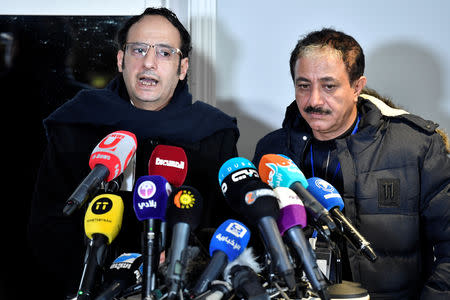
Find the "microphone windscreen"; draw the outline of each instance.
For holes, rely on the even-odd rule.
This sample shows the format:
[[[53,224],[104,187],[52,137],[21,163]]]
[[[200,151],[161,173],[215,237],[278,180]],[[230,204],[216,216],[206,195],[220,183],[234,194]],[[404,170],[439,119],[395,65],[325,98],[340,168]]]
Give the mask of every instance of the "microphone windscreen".
[[[257,225],[260,219],[267,216],[272,217],[276,220],[279,216],[279,207],[278,200],[272,188],[267,184],[263,182],[258,178],[247,182],[240,190],[238,212],[246,218],[247,222],[255,226]]]
[[[90,203],[86,212],[84,220],[85,233],[88,238],[92,239],[92,235],[99,233],[105,235],[108,239],[108,245],[112,242],[118,234],[121,228],[123,215],[124,205],[121,197],[113,194],[102,194],[95,197]]]
[[[289,229],[294,226],[301,226],[302,228],[306,227],[307,223],[307,216],[305,208],[302,201],[300,199],[291,189],[284,187],[278,187],[274,189],[279,201],[280,211],[279,219],[278,217],[277,221],[277,225],[281,235],[284,235],[285,231]]]
[[[344,207],[344,203],[342,198],[338,191],[331,184],[324,180],[316,177],[312,177],[307,180],[309,185],[307,189],[325,208],[329,211],[335,207],[338,207],[341,211]]]
[[[185,223],[189,224],[191,230],[195,230],[199,224],[201,220],[201,215],[203,211],[203,199],[199,192],[195,188],[188,186],[181,186],[174,189],[170,195],[169,195],[167,212],[166,217],[168,225],[171,227],[177,223]]]
[[[104,165],[109,170],[109,174],[106,180],[108,182],[122,174],[135,153],[137,146],[136,136],[130,132],[121,130],[111,133],[104,138],[94,149],[90,157],[89,166],[92,170],[98,164]]]
[[[240,191],[243,186],[248,182],[256,179],[260,181],[258,172],[253,164],[247,159],[239,157],[235,157],[230,159],[224,163],[221,167],[219,171],[219,185],[221,186],[222,192],[227,202],[231,207],[233,209],[239,213],[240,199]]]
[[[133,195],[133,205],[135,213],[139,221],[150,219],[159,219],[164,221],[165,219],[168,197],[170,195],[172,188],[168,181],[164,177],[157,175],[147,175],[139,178],[136,182]]]
[[[109,269],[105,274],[105,282],[111,282],[115,280],[124,280],[130,283],[134,282],[138,282],[141,280],[142,272],[142,264],[143,258],[141,254],[135,253],[123,253],[118,257],[114,260]]]
[[[262,269],[258,262],[257,263],[257,258],[254,254],[253,252],[253,248],[249,247],[251,248],[247,248],[234,260],[229,262],[227,266],[225,268],[223,272],[223,277],[227,282],[231,283],[230,278],[230,272],[233,267],[237,265],[245,266],[250,267],[256,274],[261,273]]]
[[[159,145],[155,147],[152,153],[149,161],[148,168],[149,175],[158,175],[162,176],[167,179],[168,182],[174,186],[177,187],[181,186],[184,182],[187,174],[188,163],[185,151],[180,147],[165,145]]]
[[[219,185],[222,185],[223,179],[236,171],[244,169],[255,169],[256,171],[256,168],[252,162],[245,158],[239,157],[235,157],[228,160],[223,164],[219,170],[218,177],[219,181]]]
[[[232,261],[242,253],[247,246],[250,238],[250,232],[248,228],[242,223],[236,220],[232,219],[228,219],[218,227],[213,236],[211,240],[209,250],[211,258],[215,251],[221,251],[225,253],[228,257],[228,261]]]
[[[282,187],[289,187],[295,182],[299,182],[306,188],[308,184],[306,179],[302,172],[297,166],[291,159],[284,155],[274,154],[265,154],[261,159],[259,163],[258,170],[262,181],[266,182],[273,188],[281,186]]]

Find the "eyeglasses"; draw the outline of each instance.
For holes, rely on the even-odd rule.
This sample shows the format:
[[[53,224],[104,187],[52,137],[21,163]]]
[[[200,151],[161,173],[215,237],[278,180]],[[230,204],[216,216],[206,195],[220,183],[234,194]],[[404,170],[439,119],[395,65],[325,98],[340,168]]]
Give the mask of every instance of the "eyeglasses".
[[[182,57],[182,53],[180,49],[171,47],[166,45],[157,44],[151,45],[144,43],[139,43],[126,43],[124,49],[125,47],[125,52],[129,53],[132,56],[138,58],[144,58],[147,54],[150,48],[154,48],[155,50],[156,57],[161,60],[168,61],[174,58],[176,54],[180,54]]]

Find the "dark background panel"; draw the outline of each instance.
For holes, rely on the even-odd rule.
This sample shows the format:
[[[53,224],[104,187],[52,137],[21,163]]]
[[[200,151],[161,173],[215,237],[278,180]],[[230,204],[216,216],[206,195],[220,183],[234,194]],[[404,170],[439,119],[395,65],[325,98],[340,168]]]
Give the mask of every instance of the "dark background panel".
[[[46,144],[42,120],[63,103],[70,99],[82,88],[102,88],[117,74],[115,36],[118,27],[129,17],[125,16],[22,16],[0,15],[0,93],[3,134],[2,146],[4,162],[2,170],[4,174],[3,187],[4,195],[1,207],[2,257],[5,263],[1,268],[2,272],[0,280],[0,299],[25,299],[32,296],[41,295],[45,297],[45,291],[40,290],[40,283],[46,280],[45,275],[36,266],[30,250],[33,245],[28,244],[27,228],[34,183],[42,154]]]

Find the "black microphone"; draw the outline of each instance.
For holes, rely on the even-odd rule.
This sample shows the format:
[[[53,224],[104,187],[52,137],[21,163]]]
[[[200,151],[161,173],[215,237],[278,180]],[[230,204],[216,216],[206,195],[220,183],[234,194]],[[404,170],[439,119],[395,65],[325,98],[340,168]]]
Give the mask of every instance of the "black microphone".
[[[261,234],[265,247],[272,261],[274,267],[274,271],[283,278],[289,289],[294,289],[296,284],[293,267],[289,260],[285,246],[282,240],[276,223],[279,213],[278,199],[270,186],[260,180],[259,175],[255,167],[249,160],[240,157],[236,157],[225,162],[219,170],[219,182],[226,200],[233,209],[238,213],[244,216],[249,224],[256,226]]]
[[[307,215],[303,203],[295,193],[295,192],[288,188],[284,187],[278,187],[274,189],[274,191],[278,197],[280,208],[280,216],[277,221],[278,227],[282,236],[296,253],[302,265],[304,271],[313,288],[319,295],[322,300],[330,299],[330,298],[327,292],[327,283],[317,264],[315,254],[310,244],[307,240],[302,229],[307,225]]]
[[[121,295],[125,290],[132,286],[140,283],[142,279],[142,255],[135,253],[124,253],[115,259],[106,273],[105,271],[105,285],[106,287],[100,295],[95,300],[107,300],[114,299]]]
[[[256,275],[262,271],[253,254],[252,248],[246,248],[240,256],[232,262],[227,265],[224,271],[224,277],[231,285],[235,294],[239,299],[260,300],[270,300],[269,296],[261,283],[258,275]]]
[[[331,184],[324,180],[316,177],[308,178],[308,191],[315,196],[315,197],[326,209],[330,211],[333,217],[342,227],[344,237],[359,251],[370,261],[373,262],[377,259],[377,256],[370,244],[359,232],[341,211],[344,207],[344,203],[341,196],[335,188]]]
[[[186,267],[185,250],[187,249],[190,233],[197,228],[201,220],[201,215],[203,208],[203,200],[200,194],[195,188],[187,186],[180,186],[172,191],[169,197],[166,217],[168,226],[172,229],[172,237],[171,244],[168,255],[169,264],[167,269],[166,284],[168,288],[168,299],[171,300],[176,298],[184,286],[184,274]]]

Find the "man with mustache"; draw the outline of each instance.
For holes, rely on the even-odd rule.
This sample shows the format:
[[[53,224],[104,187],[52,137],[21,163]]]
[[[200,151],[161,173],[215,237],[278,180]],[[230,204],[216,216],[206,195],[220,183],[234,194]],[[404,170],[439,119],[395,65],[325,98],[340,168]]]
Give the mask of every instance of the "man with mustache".
[[[364,74],[364,51],[353,37],[332,29],[323,29],[309,34],[299,41],[291,54],[290,68],[295,90],[295,100],[288,106],[282,128],[268,134],[259,141],[256,147],[253,163],[257,166],[264,153],[284,154],[293,160],[307,177],[319,177],[331,183],[340,193],[344,201],[344,212],[346,216],[370,243],[379,257],[373,264],[347,243],[341,244],[343,271],[343,279],[358,282],[369,291],[371,299],[449,299],[450,279],[450,165],[448,140],[435,123],[398,109],[365,87],[367,80]]]
[[[84,209],[80,209],[70,216],[63,216],[64,203],[90,171],[88,164],[90,155],[97,144],[112,131],[125,130],[134,133],[137,139],[136,160],[133,183],[140,177],[148,174],[149,159],[156,145],[169,145],[183,148],[187,157],[187,177],[183,184],[197,188],[204,199],[202,219],[196,236],[201,238],[201,229],[215,228],[232,215],[231,209],[225,201],[217,181],[218,170],[224,162],[238,154],[236,145],[239,135],[236,119],[201,101],[193,102],[187,83],[191,42],[190,35],[173,12],[164,8],[148,8],[140,15],[131,17],[118,32],[117,68],[120,73],[103,89],[81,91],[78,95],[60,107],[44,121],[48,142],[48,146],[42,162],[36,185],[29,229],[33,250],[45,280],[42,284],[46,299],[61,299],[76,292],[81,278],[85,250],[83,225]],[[119,191],[125,205],[121,231],[113,243],[110,260],[125,252],[141,252],[141,240],[142,224],[137,219],[133,209],[132,191]]]

